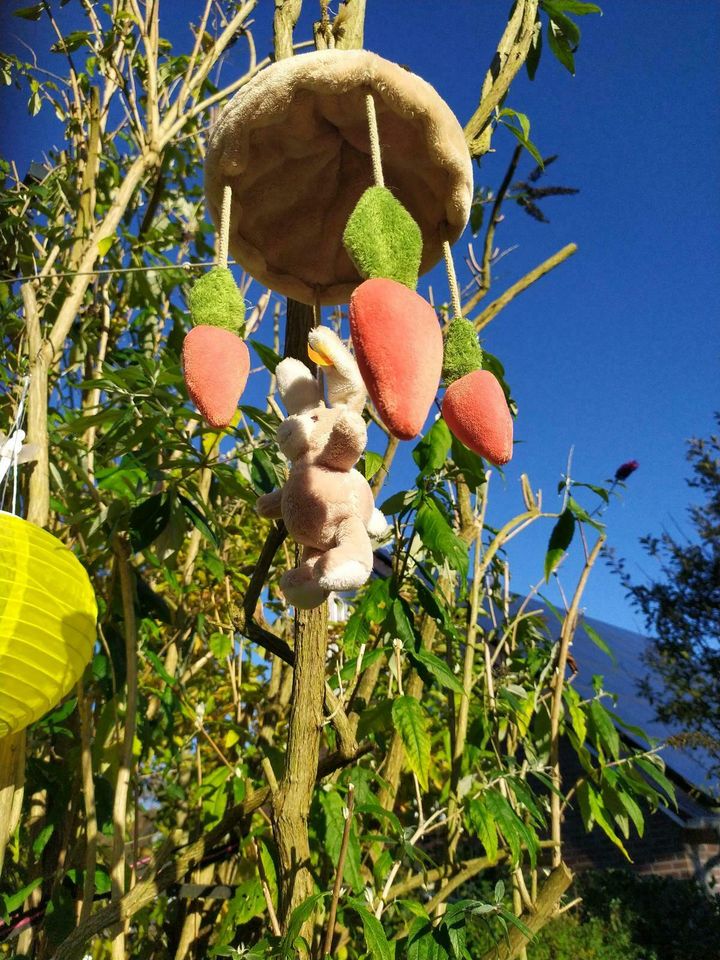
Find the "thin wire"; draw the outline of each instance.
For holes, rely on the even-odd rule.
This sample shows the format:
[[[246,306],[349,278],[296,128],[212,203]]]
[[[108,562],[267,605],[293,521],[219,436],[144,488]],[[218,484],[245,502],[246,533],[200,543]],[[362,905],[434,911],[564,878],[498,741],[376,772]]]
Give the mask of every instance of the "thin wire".
[[[458,318],[462,317],[462,312],[460,296],[450,245],[448,241],[444,241],[443,246],[443,252],[445,261],[449,287],[450,291],[453,311],[453,318]]]
[[[178,270],[187,271],[216,265],[216,260],[196,262],[185,261],[180,264],[171,264],[139,267],[115,268],[105,268],[96,270],[39,274],[20,276],[7,276],[0,278],[1,281],[10,283],[34,280],[51,280],[79,276],[94,276],[140,272],[147,272],[169,270]],[[236,264],[236,261],[228,261],[228,263]]]
[[[228,251],[232,194],[232,189],[230,185],[226,184],[223,190],[223,195],[221,212],[220,227],[217,249],[217,265],[221,268],[227,268],[228,260]]]
[[[369,92],[365,97],[371,152],[374,180],[376,186],[384,187],[384,180],[381,159],[379,135],[376,112],[373,95]]]

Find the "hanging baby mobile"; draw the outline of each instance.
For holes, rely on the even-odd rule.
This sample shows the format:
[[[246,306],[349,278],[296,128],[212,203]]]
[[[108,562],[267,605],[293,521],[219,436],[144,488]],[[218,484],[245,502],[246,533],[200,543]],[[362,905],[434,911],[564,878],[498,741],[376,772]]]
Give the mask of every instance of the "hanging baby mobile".
[[[23,443],[22,419],[28,383],[26,378],[16,417],[8,436],[0,435],[0,502],[4,507],[7,500],[12,512],[0,510],[0,738],[19,731],[56,706],[78,681],[90,659],[96,636],[95,626],[97,614],[96,602],[88,575],[70,549],[47,531],[18,516],[18,465],[34,458],[34,451]]]
[[[358,588],[368,579],[372,566],[371,538],[385,528],[367,483],[355,468],[368,439],[362,413],[368,393],[387,430],[401,441],[418,437],[443,382],[442,415],[457,439],[494,464],[505,464],[512,456],[512,420],[500,382],[483,365],[483,355],[472,323],[463,318],[450,248],[467,225],[472,197],[471,161],[461,126],[431,85],[400,66],[366,51],[329,50],[287,58],[266,68],[225,106],[210,134],[205,167],[206,195],[211,216],[219,228],[218,265],[194,285],[190,299],[193,327],[183,350],[185,379],[191,399],[212,427],[228,426],[248,377],[249,357],[242,336],[245,305],[227,266],[228,249],[248,273],[272,290],[313,306],[347,303],[353,353],[326,327],[311,331],[308,351],[323,371],[328,398],[308,368],[297,359],[285,359],[276,368],[277,385],[288,415],[278,430],[278,446],[292,464],[286,485],[257,501],[261,516],[283,518],[291,536],[304,547],[300,563],[280,580],[286,598],[297,607],[316,607],[331,591]],[[435,309],[416,291],[419,276],[445,257],[453,312],[443,334]]]

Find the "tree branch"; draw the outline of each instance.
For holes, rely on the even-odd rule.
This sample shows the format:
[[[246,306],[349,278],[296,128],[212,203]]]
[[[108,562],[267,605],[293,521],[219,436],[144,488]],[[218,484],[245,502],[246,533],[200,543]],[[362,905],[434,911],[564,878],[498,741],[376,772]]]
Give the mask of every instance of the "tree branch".
[[[476,158],[489,151],[492,132],[490,121],[494,111],[506,94],[513,80],[527,58],[534,34],[537,11],[538,0],[517,0],[483,83],[479,105],[465,127],[465,135],[471,155]]]
[[[489,304],[482,312],[472,319],[476,331],[480,331],[492,321],[496,315],[502,311],[517,296],[523,292],[534,283],[577,252],[578,246],[574,243],[570,243],[536,267],[510,287],[498,298]]]

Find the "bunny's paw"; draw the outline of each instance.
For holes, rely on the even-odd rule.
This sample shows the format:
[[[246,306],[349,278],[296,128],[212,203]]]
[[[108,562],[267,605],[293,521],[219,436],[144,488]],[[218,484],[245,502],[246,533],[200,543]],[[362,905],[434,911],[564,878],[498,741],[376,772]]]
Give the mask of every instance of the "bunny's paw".
[[[323,587],[314,577],[310,567],[300,567],[287,572],[280,578],[280,587],[288,602],[299,609],[312,609],[323,603],[327,597],[329,591]]]
[[[318,563],[318,583],[325,591],[342,591],[355,589],[363,585],[368,579],[370,572],[366,565],[359,561],[346,559],[342,562],[330,567],[329,571],[325,570]]]
[[[389,532],[390,528],[383,513],[379,509],[374,508],[367,526],[367,531],[370,537],[375,540],[382,539]]]

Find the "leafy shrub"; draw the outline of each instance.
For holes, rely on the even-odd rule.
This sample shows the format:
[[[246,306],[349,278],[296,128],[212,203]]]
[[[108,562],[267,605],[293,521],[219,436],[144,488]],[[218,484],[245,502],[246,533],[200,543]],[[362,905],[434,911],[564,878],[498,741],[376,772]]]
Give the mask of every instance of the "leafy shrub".
[[[711,896],[695,881],[656,876],[638,876],[627,870],[587,871],[577,877],[571,897],[583,897],[582,905],[547,924],[527,949],[528,960],[720,960],[720,896]],[[487,926],[479,920],[472,920],[468,932],[468,947],[473,957],[492,956],[493,941]],[[473,885],[474,894],[488,898],[487,883]],[[471,884],[463,888],[464,895]]]
[[[626,869],[583,873],[576,881],[576,893],[583,898],[582,915],[586,918],[595,918],[628,932],[632,942],[645,950],[645,956],[665,960],[720,960],[720,896],[710,896],[695,881],[656,876],[637,876]]]

